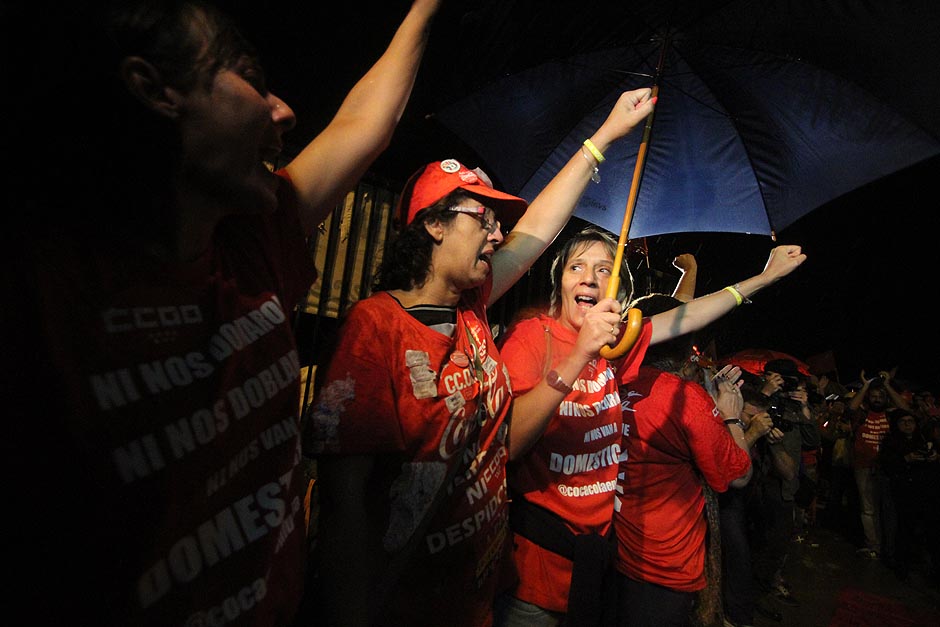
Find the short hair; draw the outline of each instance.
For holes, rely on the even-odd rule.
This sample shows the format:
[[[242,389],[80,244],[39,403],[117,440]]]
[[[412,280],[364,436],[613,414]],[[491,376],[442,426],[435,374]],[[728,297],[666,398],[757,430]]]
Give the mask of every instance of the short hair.
[[[600,242],[607,248],[612,260],[616,260],[616,255],[619,242],[609,232],[596,227],[590,226],[585,228],[567,240],[557,253],[551,265],[551,289],[549,315],[556,317],[560,315],[560,305],[563,274],[569,260],[574,256],[595,242]],[[620,278],[620,285],[618,291],[617,299],[624,303],[632,298],[633,288],[633,280],[625,254],[621,259]]]
[[[42,158],[43,166],[26,175],[41,183],[31,185],[29,203],[48,211],[49,207],[60,207],[63,224],[54,226],[66,232],[81,228],[85,235],[113,233],[114,229],[144,232],[164,227],[163,205],[170,201],[170,182],[179,166],[182,144],[178,123],[147,108],[130,93],[122,77],[121,64],[127,57],[139,56],[155,66],[166,81],[183,92],[209,85],[217,73],[246,59],[257,60],[256,51],[239,32],[231,19],[213,4],[199,0],[113,0],[66,12],[72,21],[62,26],[50,26],[62,35],[62,42],[52,41],[40,51],[28,86],[37,99],[56,102],[56,115],[43,118],[50,136],[57,137],[56,159]],[[88,203],[94,207],[95,217],[61,208]],[[101,105],[89,111],[85,104],[92,98]],[[128,211],[128,200],[134,198],[134,211]],[[33,141],[46,152],[49,147]],[[142,201],[150,202],[150,207],[141,207]],[[54,24],[65,19],[58,15]]]
[[[213,4],[199,0],[165,0],[161,2],[146,0],[122,1],[112,3],[109,19],[109,32],[118,59],[133,55],[141,56],[153,64],[163,73],[165,80],[183,90],[191,89],[201,81],[208,88],[212,79],[220,70],[234,67],[240,62],[246,59],[261,67],[256,49],[240,32],[230,17]]]
[[[889,428],[891,432],[899,432],[899,423],[901,418],[906,417],[914,418],[915,430],[914,438],[920,441],[922,437],[921,428],[921,422],[914,412],[895,407],[887,409],[885,413],[889,423]]]
[[[684,303],[673,296],[662,293],[653,293],[639,297],[631,302],[630,306],[638,308],[643,312],[644,316],[649,316],[664,312],[676,308]]]
[[[755,381],[750,383],[746,381],[741,387],[742,396],[745,403],[749,403],[757,407],[762,411],[766,411],[770,405],[770,398],[762,393]]]
[[[436,243],[425,228],[425,224],[437,221],[447,224],[456,219],[457,213],[447,210],[470,196],[467,192],[458,189],[418,212],[412,222],[403,227],[397,236],[387,244],[373,284],[373,291],[384,291],[398,289],[407,291],[423,286],[429,276],[433,250]]]
[[[667,372],[678,372],[692,353],[695,340],[695,333],[687,333],[671,339],[648,347],[643,360],[644,365],[651,366]],[[639,298],[632,302],[630,306],[640,309],[645,316],[653,315],[670,310],[685,304],[680,300],[670,295],[659,293],[654,293]]]

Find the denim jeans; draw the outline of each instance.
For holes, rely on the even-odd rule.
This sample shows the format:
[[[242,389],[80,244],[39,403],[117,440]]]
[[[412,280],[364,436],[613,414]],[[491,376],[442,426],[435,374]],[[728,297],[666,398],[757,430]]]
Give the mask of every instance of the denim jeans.
[[[890,494],[890,484],[886,475],[879,468],[856,468],[854,472],[859,498],[860,516],[866,543],[866,547],[870,550],[890,556],[894,554],[894,544],[896,536],[896,518]]]
[[[533,604],[523,601],[509,594],[503,594],[496,601],[494,611],[495,616],[494,627],[558,627],[566,616],[562,613],[550,611]]]

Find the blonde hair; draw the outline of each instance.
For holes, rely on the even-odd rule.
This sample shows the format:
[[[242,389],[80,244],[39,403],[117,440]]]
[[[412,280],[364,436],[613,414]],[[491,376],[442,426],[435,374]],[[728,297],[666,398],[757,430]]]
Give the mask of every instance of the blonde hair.
[[[570,259],[595,242],[600,242],[605,246],[612,260],[616,260],[618,241],[610,232],[596,227],[591,226],[585,228],[567,240],[563,247],[557,253],[552,263],[550,272],[552,289],[550,299],[549,315],[556,317],[560,314],[559,306],[561,297],[562,279],[565,267]],[[620,283],[617,298],[621,303],[625,303],[632,298],[633,290],[633,280],[625,254],[621,260],[620,277]]]

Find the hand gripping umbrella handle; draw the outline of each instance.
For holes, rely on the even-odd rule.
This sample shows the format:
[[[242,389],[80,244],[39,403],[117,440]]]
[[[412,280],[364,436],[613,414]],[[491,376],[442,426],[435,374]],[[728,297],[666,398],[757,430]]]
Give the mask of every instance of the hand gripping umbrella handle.
[[[628,353],[638,339],[641,332],[643,314],[640,309],[631,307],[627,312],[626,327],[618,343],[613,346],[602,346],[599,352],[600,356],[608,360],[614,360],[619,358]],[[607,297],[615,297],[619,288],[619,276],[615,280],[613,277],[607,286],[614,285],[613,296],[611,296],[609,286]]]

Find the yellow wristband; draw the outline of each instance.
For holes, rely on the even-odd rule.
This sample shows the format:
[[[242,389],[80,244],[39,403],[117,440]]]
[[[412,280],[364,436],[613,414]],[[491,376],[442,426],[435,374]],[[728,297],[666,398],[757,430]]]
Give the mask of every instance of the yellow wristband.
[[[586,139],[583,143],[584,146],[587,147],[590,152],[599,164],[605,162],[605,157],[600,151],[593,143],[590,139]]]
[[[742,305],[744,301],[743,297],[739,291],[735,287],[731,286],[727,286],[722,289],[727,291],[732,294],[736,301],[736,305],[738,306]]]
[[[735,285],[728,286],[722,289],[729,291],[734,297],[738,306],[745,304],[750,304],[753,302],[741,293],[738,284],[733,284]]]

